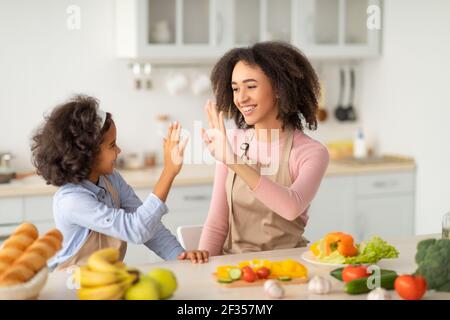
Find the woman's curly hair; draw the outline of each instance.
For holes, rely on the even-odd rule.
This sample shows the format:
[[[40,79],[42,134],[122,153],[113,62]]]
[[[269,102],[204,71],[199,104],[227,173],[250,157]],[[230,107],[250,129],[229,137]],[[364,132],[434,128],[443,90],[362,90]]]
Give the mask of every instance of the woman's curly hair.
[[[243,61],[253,66],[259,66],[269,79],[277,96],[278,118],[282,120],[283,128],[288,127],[303,131],[303,120],[309,130],[317,129],[317,120],[316,115],[318,108],[318,98],[320,94],[320,85],[314,69],[306,57],[295,47],[287,43],[274,41],[257,43],[250,47],[235,48],[230,50],[217,62],[212,71],[211,76],[212,87],[216,97],[218,108],[235,121],[238,128],[246,128],[253,127],[246,124],[244,118],[234,103],[231,84],[234,67],[239,61]]]
[[[112,123],[112,116],[108,112],[105,123],[101,128],[101,120],[97,113],[99,103],[95,98],[82,95],[77,95],[65,103],[56,107],[49,116],[46,116],[43,125],[37,129],[36,133],[32,138],[32,143],[31,147],[33,164],[37,169],[37,173],[43,177],[47,183],[57,186],[61,186],[67,183],[79,183],[90,176],[93,162],[99,152],[103,137],[110,127]]]

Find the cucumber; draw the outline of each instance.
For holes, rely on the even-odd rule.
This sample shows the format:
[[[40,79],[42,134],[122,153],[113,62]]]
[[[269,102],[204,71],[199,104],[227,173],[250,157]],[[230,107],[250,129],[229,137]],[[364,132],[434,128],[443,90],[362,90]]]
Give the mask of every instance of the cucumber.
[[[237,268],[233,268],[228,271],[230,277],[233,281],[238,280],[241,278],[242,273],[241,269]]]
[[[349,294],[362,294],[367,293],[371,291],[367,286],[367,282],[368,278],[361,278],[346,283],[344,286],[344,290]],[[397,276],[397,272],[390,270],[383,270],[386,272],[381,272],[380,281],[380,286],[385,289],[390,290],[394,288],[394,283]]]
[[[218,278],[218,280],[216,280],[220,283],[224,283],[225,284],[233,282],[234,281],[230,278]]]
[[[290,281],[291,279],[291,277],[287,276],[282,276],[278,277],[278,280],[283,281]]]

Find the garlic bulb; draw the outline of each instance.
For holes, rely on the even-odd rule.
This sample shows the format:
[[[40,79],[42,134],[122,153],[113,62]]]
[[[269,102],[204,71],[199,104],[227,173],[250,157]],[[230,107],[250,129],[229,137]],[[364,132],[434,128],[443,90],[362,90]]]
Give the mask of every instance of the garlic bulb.
[[[388,291],[380,287],[373,290],[368,294],[367,299],[368,300],[391,300],[391,296],[389,292]]]
[[[314,276],[309,282],[308,284],[308,288],[309,292],[316,294],[327,294],[330,292],[331,288],[331,282],[328,280],[322,277],[318,276]]]
[[[264,284],[264,290],[267,295],[272,298],[280,299],[284,297],[284,290],[282,286],[275,280],[267,280]]]

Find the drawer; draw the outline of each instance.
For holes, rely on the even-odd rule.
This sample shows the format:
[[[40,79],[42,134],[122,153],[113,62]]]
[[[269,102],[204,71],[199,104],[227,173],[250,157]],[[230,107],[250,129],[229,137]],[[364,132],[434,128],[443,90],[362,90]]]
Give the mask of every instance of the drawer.
[[[23,199],[18,197],[16,198],[0,198],[0,224],[12,224],[17,223],[23,221]]]
[[[202,186],[175,187],[171,190],[167,199],[166,203],[170,211],[184,211],[194,209],[204,209],[208,210],[211,199],[212,189],[212,185],[200,185]]]
[[[46,221],[53,221],[53,196],[35,196],[33,197],[24,197],[24,219],[31,222]]]
[[[384,174],[358,176],[356,178],[356,191],[357,195],[373,195],[391,193],[410,193],[414,191],[414,174],[409,172],[402,173]]]

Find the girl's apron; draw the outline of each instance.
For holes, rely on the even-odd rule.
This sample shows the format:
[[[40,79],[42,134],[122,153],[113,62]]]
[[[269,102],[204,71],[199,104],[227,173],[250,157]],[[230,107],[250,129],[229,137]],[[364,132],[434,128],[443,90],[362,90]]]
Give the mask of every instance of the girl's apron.
[[[56,270],[62,270],[74,265],[85,265],[87,262],[87,260],[91,254],[98,250],[108,248],[115,248],[119,249],[120,255],[119,260],[123,262],[126,252],[127,246],[126,242],[98,232],[90,230],[89,234],[87,238],[84,243],[75,255],[70,258],[57,266]],[[112,198],[115,208],[120,208],[120,197],[117,191],[106,176],[103,176],[105,184],[107,190],[110,194]]]
[[[279,215],[268,208],[256,198],[246,183],[233,171],[229,169],[226,182],[227,198],[229,209],[229,228],[228,233],[223,250],[223,254],[232,254],[289,248],[302,247],[306,246],[308,242],[303,236],[305,224],[301,218],[299,217],[292,221],[286,220]],[[292,185],[289,169],[289,157],[293,142],[293,130],[288,130],[286,136],[283,150],[280,154],[280,158],[278,171],[273,175],[265,176],[280,185],[288,187]],[[261,170],[261,164],[248,164],[260,173]]]

